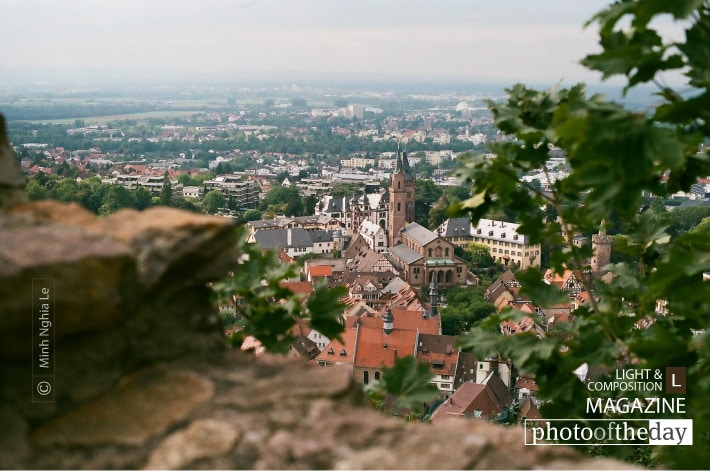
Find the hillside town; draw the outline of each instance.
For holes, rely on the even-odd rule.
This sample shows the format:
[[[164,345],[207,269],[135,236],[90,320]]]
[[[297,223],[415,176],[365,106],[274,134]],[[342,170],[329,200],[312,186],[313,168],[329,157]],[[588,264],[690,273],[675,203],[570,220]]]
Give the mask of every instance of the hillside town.
[[[592,255],[583,267],[557,273],[551,268],[544,248],[519,229],[521,224],[504,212],[473,222],[467,217],[446,217],[446,208],[458,199],[447,199],[447,191],[463,191],[462,199],[472,196],[453,171],[461,155],[482,150],[484,144],[512,140],[491,127],[491,116],[463,100],[452,106],[413,110],[396,117],[367,105],[341,103],[340,108],[304,110],[302,102],[270,104],[249,110],[200,114],[191,119],[148,126],[132,121],[90,126],[78,119],[61,137],[86,149],[61,147],[52,143],[14,142],[23,169],[31,181],[27,191],[31,199],[51,197],[78,202],[103,215],[124,207],[139,209],[160,203],[220,215],[248,228],[248,242],[278,253],[282,263],[299,263],[299,277],[281,283],[305,302],[319,283],[347,288],[341,320],[346,329],[339,339],[330,339],[303,321],[294,333],[291,355],[322,368],[350,367],[354,381],[366,385],[380,380],[385,368],[392,368],[397,359],[409,356],[428,366],[440,398],[427,405],[432,422],[469,418],[509,422],[541,418],[534,376],[518,370],[508,357],[480,358],[458,347],[458,338],[474,321],[465,321],[455,332],[441,323],[450,307],[447,294],[461,288],[478,288],[491,311],[514,310],[520,318],[499,324],[500,335],[532,334],[542,339],[557,325],[574,319],[574,311],[592,300],[591,282],[610,276],[605,268],[612,258],[612,239],[603,226],[596,234],[578,236],[573,243],[590,246]],[[514,272],[528,268],[545,269],[543,282],[566,294],[566,303],[537,306],[520,293],[522,286]],[[544,192],[569,173],[564,153],[553,148],[545,166],[520,176],[520,182]],[[667,202],[672,207],[707,205],[710,179],[705,178]],[[217,307],[230,335],[238,329],[243,302],[236,296]],[[257,338],[247,337],[241,347],[258,355],[266,353]],[[341,147],[333,151],[316,152],[325,135]],[[266,124],[278,118],[299,124],[285,127]],[[16,135],[20,136],[32,125],[23,124]],[[422,200],[430,192],[435,192],[434,199]],[[41,137],[37,128],[30,136]]]

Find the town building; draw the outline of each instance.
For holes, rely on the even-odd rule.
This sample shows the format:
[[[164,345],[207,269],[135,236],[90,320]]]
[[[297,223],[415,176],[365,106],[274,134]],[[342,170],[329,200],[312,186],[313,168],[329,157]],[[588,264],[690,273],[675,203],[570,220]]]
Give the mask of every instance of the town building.
[[[364,220],[360,225],[358,233],[367,243],[370,249],[378,253],[382,253],[387,251],[387,232],[383,227],[369,220]]]
[[[448,420],[461,419],[482,419],[489,420],[493,419],[511,405],[513,398],[508,388],[495,372],[491,372],[480,383],[464,383],[457,389],[455,393],[437,408],[432,415],[431,423],[441,423]]]
[[[471,243],[478,243],[486,246],[491,256],[496,262],[506,266],[514,266],[520,269],[531,267],[541,268],[541,248],[539,244],[533,244],[528,235],[518,233],[519,224],[487,219],[480,219],[476,225],[472,224],[469,218],[464,217],[445,220],[436,231],[456,246],[468,250]]]
[[[259,201],[259,188],[255,182],[243,179],[239,176],[235,175],[220,175],[211,180],[206,180],[204,184],[207,192],[214,190],[220,191],[228,201],[231,201],[238,209],[247,209],[256,208]]]
[[[411,223],[401,229],[398,239],[402,242],[389,248],[389,253],[397,265],[403,279],[414,287],[427,286],[433,278],[439,287],[446,288],[458,285],[477,284],[477,280],[473,274],[469,274],[466,262],[460,259],[454,255],[454,244],[416,223]]]
[[[393,367],[396,359],[409,355],[415,355],[419,334],[439,335],[441,326],[439,317],[424,316],[420,310],[409,310],[405,308],[387,306],[383,314],[374,315],[367,311],[358,316],[349,316],[346,320],[346,328],[341,336],[342,341],[335,339],[314,359],[319,365],[327,367],[339,364],[350,365],[353,369],[353,378],[358,382],[365,384],[381,378],[382,367]]]
[[[325,216],[340,223],[346,236],[352,236],[358,233],[362,222],[367,220],[374,224],[378,225],[386,231],[388,227],[388,214],[389,210],[387,193],[376,192],[357,196],[334,197],[330,195],[323,196],[316,206],[315,216]]]
[[[333,245],[332,235],[322,231],[307,231],[301,228],[288,228],[285,229],[258,230],[249,236],[248,242],[256,242],[261,248],[266,250],[273,249],[283,249],[286,254],[291,257],[297,257],[309,254],[331,254]]]
[[[430,371],[434,376],[431,383],[437,386],[443,397],[447,398],[454,392],[454,388],[459,356],[459,352],[456,346],[457,337],[445,335],[420,334],[416,351],[416,358],[419,363],[424,363],[429,365]]]
[[[185,198],[202,199],[203,195],[203,187],[197,186],[184,186],[182,190],[183,196]]]

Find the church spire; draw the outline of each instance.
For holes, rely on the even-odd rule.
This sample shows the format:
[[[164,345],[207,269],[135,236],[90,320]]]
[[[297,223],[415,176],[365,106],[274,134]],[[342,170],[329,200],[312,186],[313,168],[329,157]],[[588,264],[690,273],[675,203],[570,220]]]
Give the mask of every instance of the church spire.
[[[400,149],[400,143],[398,142],[397,148],[397,152],[395,162],[394,174],[398,174],[403,172],[403,166],[402,155]]]
[[[436,281],[436,276],[434,272],[432,272],[431,280],[429,290],[430,310],[429,317],[435,317],[438,312],[438,289]]]

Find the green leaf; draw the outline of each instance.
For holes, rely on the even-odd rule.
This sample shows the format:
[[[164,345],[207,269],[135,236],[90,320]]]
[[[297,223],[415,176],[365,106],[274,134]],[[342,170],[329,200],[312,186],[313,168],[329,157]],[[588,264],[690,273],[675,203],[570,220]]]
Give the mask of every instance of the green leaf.
[[[537,305],[543,307],[548,307],[567,302],[569,302],[569,298],[567,294],[561,291],[558,287],[546,283],[541,272],[530,266],[527,270],[518,272],[516,276],[522,287],[520,291],[522,295],[526,295]]]
[[[341,340],[341,335],[344,330],[344,325],[342,316],[345,306],[340,300],[347,294],[347,288],[344,286],[339,286],[332,288],[327,288],[326,282],[316,285],[314,292],[308,300],[307,305],[310,316],[310,326],[329,338]]]
[[[397,359],[393,367],[383,367],[381,380],[372,384],[369,389],[376,392],[378,391],[387,396],[392,396],[397,398],[395,407],[419,411],[423,410],[423,404],[436,399],[439,395],[438,389],[430,382],[434,375],[430,373],[428,363],[417,363],[415,356],[410,355]]]

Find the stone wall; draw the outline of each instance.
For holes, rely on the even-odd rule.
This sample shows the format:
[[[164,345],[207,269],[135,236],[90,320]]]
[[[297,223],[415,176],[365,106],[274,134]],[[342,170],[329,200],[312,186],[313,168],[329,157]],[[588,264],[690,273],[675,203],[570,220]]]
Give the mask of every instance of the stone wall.
[[[226,348],[219,320],[211,306],[206,282],[223,277],[235,263],[233,228],[227,220],[158,207],[142,212],[125,210],[100,220],[76,205],[46,201],[30,203],[22,200],[22,176],[4,139],[0,140],[0,412],[0,468],[111,468],[334,469],[593,468],[620,469],[623,464],[604,460],[591,460],[562,447],[524,447],[521,429],[499,427],[480,421],[461,421],[440,426],[407,423],[381,415],[368,405],[347,369],[311,367],[291,359],[265,357],[258,359]],[[32,351],[33,318],[38,314],[33,287],[42,286],[53,279],[55,349],[51,359],[55,364],[54,402],[33,402]]]

